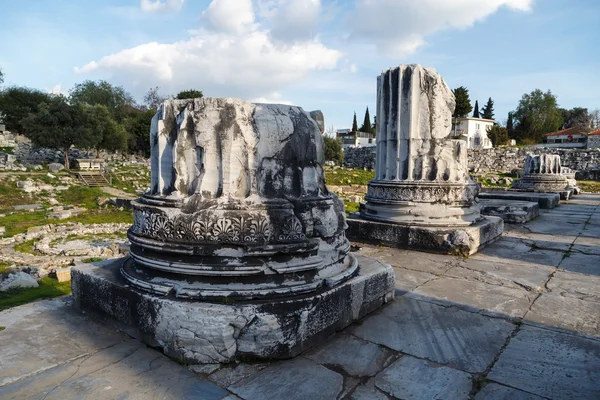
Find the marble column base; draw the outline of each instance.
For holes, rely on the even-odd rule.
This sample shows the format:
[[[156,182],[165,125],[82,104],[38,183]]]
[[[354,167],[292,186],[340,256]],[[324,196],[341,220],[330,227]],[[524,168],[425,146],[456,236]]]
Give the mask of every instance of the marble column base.
[[[564,191],[568,185],[567,178],[558,174],[524,174],[520,180],[514,181],[512,187],[515,189],[539,192],[557,192]]]
[[[500,238],[503,231],[504,223],[502,219],[498,217],[488,216],[469,226],[454,227],[433,227],[414,225],[403,225],[362,219],[358,213],[353,213],[347,220],[348,228],[345,234],[350,240],[369,243],[382,244],[387,246],[434,253],[441,253],[467,256],[475,253],[480,249]]]
[[[120,273],[120,269],[127,258],[77,266],[72,269],[72,287],[75,306],[108,322],[152,346],[160,348],[165,354],[186,363],[221,363],[232,362],[238,359],[281,359],[293,357],[368,314],[394,298],[395,279],[392,267],[371,258],[358,256],[359,272],[356,276],[332,288],[325,288],[312,293],[273,300],[205,302],[175,299],[171,296],[158,296],[141,291],[128,285]]]

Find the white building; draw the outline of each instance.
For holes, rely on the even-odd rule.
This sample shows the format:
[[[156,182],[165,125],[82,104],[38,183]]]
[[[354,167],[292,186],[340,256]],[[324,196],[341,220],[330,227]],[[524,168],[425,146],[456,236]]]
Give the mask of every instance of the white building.
[[[465,117],[463,118],[455,118],[453,124],[453,135],[456,137],[461,137],[466,139],[468,144],[468,149],[480,149],[491,148],[493,147],[492,142],[489,138],[487,133],[487,129],[492,127],[495,121],[490,119],[477,118],[471,117]]]
[[[588,145],[588,133],[583,129],[579,127],[572,127],[544,135],[543,142],[544,142],[543,147],[566,148],[586,148]],[[595,133],[589,132],[593,135]]]
[[[342,145],[342,149],[344,150],[348,148],[363,147],[376,147],[376,138],[375,134],[371,133],[363,132],[353,132],[349,129],[338,129],[336,132],[336,138],[340,140]]]

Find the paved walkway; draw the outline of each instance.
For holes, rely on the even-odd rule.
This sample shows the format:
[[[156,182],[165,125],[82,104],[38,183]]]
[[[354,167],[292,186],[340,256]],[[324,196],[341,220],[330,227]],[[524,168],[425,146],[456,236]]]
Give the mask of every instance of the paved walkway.
[[[397,281],[397,297],[395,301],[337,335],[325,344],[289,361],[232,365],[183,366],[108,326],[101,324],[70,307],[69,298],[37,302],[0,313],[0,325],[7,328],[0,332],[0,398],[69,399],[285,399],[464,399],[600,399],[600,195],[581,195],[553,210],[543,211],[539,218],[522,226],[508,226],[502,239],[479,253],[466,259],[378,247],[364,246],[360,253],[379,258],[395,266]]]

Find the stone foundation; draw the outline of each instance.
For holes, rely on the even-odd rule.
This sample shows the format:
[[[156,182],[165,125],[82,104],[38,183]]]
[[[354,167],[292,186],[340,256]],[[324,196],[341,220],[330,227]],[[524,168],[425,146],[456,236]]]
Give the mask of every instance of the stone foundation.
[[[539,204],[536,202],[489,199],[480,199],[479,203],[482,215],[501,217],[505,223],[525,223],[539,216]]]
[[[481,219],[472,225],[459,227],[431,227],[416,225],[404,225],[361,219],[357,213],[347,219],[348,227],[346,234],[349,239],[355,241],[386,245],[386,246],[437,253],[460,255],[466,256],[475,253],[480,249],[500,238],[503,231],[504,223],[501,218],[489,216]]]
[[[479,193],[479,199],[496,199],[513,201],[514,200],[519,201],[538,202],[540,209],[551,209],[559,205],[560,195],[557,193],[544,193],[524,192],[514,191],[499,190],[495,191],[488,191]]]
[[[372,258],[358,256],[359,271],[356,276],[334,287],[325,287],[308,295],[294,296],[266,301],[240,301],[202,302],[177,299],[171,295],[157,296],[132,288],[124,279],[119,271],[128,258],[78,266],[72,269],[72,286],[75,306],[123,329],[128,333],[152,346],[160,348],[167,355],[187,363],[226,363],[242,358],[269,359],[283,359],[293,357],[393,299],[395,287],[393,268]]]

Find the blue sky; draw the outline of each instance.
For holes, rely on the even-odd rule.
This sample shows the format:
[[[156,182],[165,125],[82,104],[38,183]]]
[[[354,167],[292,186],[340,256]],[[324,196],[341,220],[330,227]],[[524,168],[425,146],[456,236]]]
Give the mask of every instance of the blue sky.
[[[195,87],[211,97],[238,97],[249,100],[298,104],[307,110],[322,109],[328,127],[340,128],[349,127],[355,110],[361,124],[366,105],[374,114],[376,77],[383,69],[403,63],[418,63],[438,70],[451,88],[463,85],[469,89],[472,102],[484,103],[490,96],[495,102],[496,119],[503,123],[508,112],[516,107],[522,94],[537,89],[552,90],[562,107],[600,108],[600,50],[600,2],[595,0],[184,0],[40,0],[27,2],[10,1],[2,5],[3,32],[0,36],[0,67],[5,73],[5,85],[21,85],[66,93],[74,84],[87,79],[104,79],[123,86],[139,100],[150,87],[159,86],[164,95]]]

